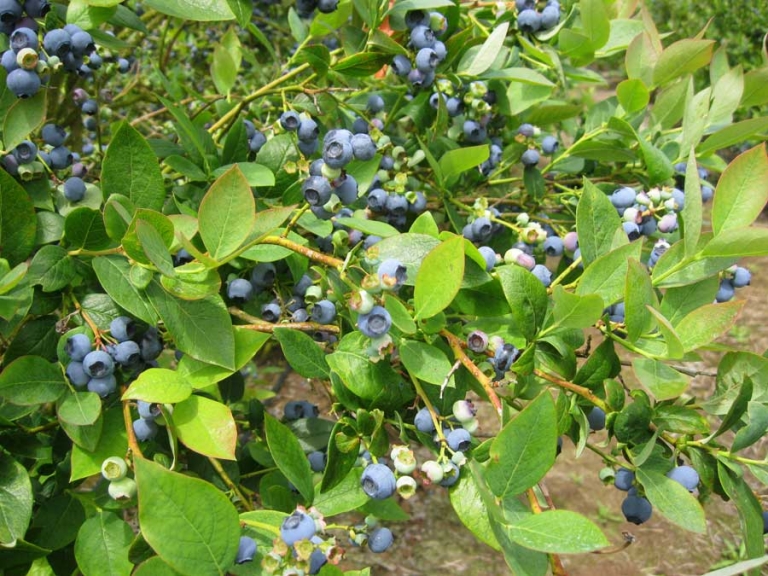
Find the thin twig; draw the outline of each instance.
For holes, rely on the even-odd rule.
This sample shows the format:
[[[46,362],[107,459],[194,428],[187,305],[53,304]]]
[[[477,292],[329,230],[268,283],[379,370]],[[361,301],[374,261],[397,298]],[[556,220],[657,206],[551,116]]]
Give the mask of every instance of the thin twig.
[[[499,415],[501,415],[502,409],[502,404],[493,388],[492,382],[472,361],[463,351],[461,340],[457,336],[444,329],[440,332],[448,341],[450,346],[456,357],[484,388],[491,402]]]

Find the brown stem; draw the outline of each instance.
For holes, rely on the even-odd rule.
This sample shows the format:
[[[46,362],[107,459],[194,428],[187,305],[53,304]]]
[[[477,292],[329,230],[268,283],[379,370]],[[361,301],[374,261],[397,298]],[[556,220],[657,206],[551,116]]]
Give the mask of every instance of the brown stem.
[[[275,328],[286,328],[308,332],[321,331],[339,334],[339,327],[331,324],[325,325],[311,322],[273,323],[266,322],[247,313],[235,307],[231,307],[227,310],[234,316],[249,322],[249,325],[239,325],[243,328],[266,333],[273,333]]]
[[[133,419],[130,410],[130,400],[123,400],[122,404],[124,423],[128,439],[129,453],[131,455],[137,456],[140,458],[144,458],[143,454],[136,438],[133,427]],[[127,387],[124,384],[121,388],[121,396],[125,394]]]
[[[583,387],[549,374],[539,369],[534,369],[534,374],[541,378],[546,380],[560,387],[576,393],[589,401],[596,406],[607,412],[608,408],[605,402],[594,394],[587,388]]]
[[[501,402],[494,390],[492,382],[472,361],[463,351],[461,340],[457,336],[444,329],[440,332],[448,341],[450,346],[456,357],[483,387],[497,412],[501,415],[502,409]]]
[[[254,509],[252,503],[245,496],[237,485],[236,485],[223,468],[218,460],[212,457],[208,457],[209,461],[227,487],[237,495],[246,511],[251,511]]]
[[[260,240],[259,244],[269,244],[281,246],[300,254],[310,259],[333,267],[340,271],[345,263],[341,260],[317,251],[282,237],[278,236],[266,236]]]
[[[101,345],[101,332],[97,325],[93,321],[90,317],[82,308],[78,300],[72,295],[72,300],[77,310],[81,316],[91,329],[94,334],[94,342],[97,347]]]

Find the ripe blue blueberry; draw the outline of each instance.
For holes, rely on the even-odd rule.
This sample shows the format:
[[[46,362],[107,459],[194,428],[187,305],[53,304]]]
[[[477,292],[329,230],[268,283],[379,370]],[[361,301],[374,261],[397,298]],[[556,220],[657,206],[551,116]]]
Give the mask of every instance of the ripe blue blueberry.
[[[538,264],[533,267],[531,271],[542,283],[546,287],[550,286],[552,279],[552,274],[544,265]]]
[[[320,548],[316,548],[311,552],[309,559],[309,574],[314,575],[318,573],[322,567],[326,564],[328,560],[326,556]]]
[[[407,278],[407,269],[399,260],[393,259],[385,259],[379,266],[377,270],[377,274],[384,289],[393,290],[398,290],[405,282]]]
[[[65,351],[70,358],[75,361],[81,362],[92,349],[92,345],[90,339],[84,334],[75,334],[68,338],[65,347]]]
[[[449,115],[449,116],[453,117],[457,116],[463,112],[464,104],[460,99],[455,97],[447,98],[446,105],[446,109]]]
[[[712,186],[705,185],[701,187],[702,202],[707,202],[713,198],[714,194],[714,190],[710,187]]]
[[[98,110],[98,102],[94,99],[88,99],[81,105],[81,113],[91,116],[97,114]]]
[[[422,48],[417,52],[415,59],[416,68],[423,73],[426,73],[432,71],[437,67],[439,60],[437,53],[431,48]]]
[[[74,161],[74,157],[71,151],[67,147],[63,146],[54,147],[50,152],[51,167],[55,170],[59,170],[67,168],[72,165]]]
[[[227,287],[227,297],[234,302],[243,303],[248,301],[251,299],[253,292],[253,285],[248,280],[237,278],[228,282]]]
[[[261,308],[261,318],[267,322],[273,323],[277,322],[280,318],[282,312],[280,306],[278,302],[269,302],[271,303],[264,304]]]
[[[396,480],[394,474],[388,467],[380,463],[375,464],[371,463],[365,468],[361,477],[361,486],[363,490],[370,498],[377,499],[385,499],[392,495],[396,489]]]
[[[85,372],[81,361],[72,361],[67,366],[66,371],[66,375],[72,384],[77,388],[85,387],[91,378]]]
[[[35,71],[27,70],[21,68],[11,70],[6,79],[6,83],[7,87],[16,97],[24,99],[34,96],[40,88],[41,84],[40,78]]]
[[[615,476],[614,482],[614,486],[618,489],[624,491],[628,491],[632,486],[634,482],[635,476],[634,472],[628,469],[622,467],[617,470]]]
[[[336,308],[334,303],[327,299],[323,299],[315,303],[314,307],[312,308],[311,315],[312,320],[320,324],[329,324],[335,320],[336,316]]]
[[[749,270],[743,267],[737,267],[734,273],[732,283],[735,288],[741,288],[746,286],[750,284],[751,280],[751,274]]]
[[[290,131],[296,131],[300,125],[301,121],[299,114],[294,111],[284,111],[279,118],[279,122],[283,129]]]
[[[638,525],[642,524],[648,520],[652,514],[652,507],[650,503],[646,498],[634,495],[628,495],[622,503],[622,511],[627,521],[631,522]]]
[[[425,211],[427,206],[427,200],[424,194],[420,191],[415,191],[415,198],[411,201],[409,199],[409,211],[415,213],[419,214]]]
[[[618,208],[626,208],[632,206],[635,202],[637,194],[633,188],[628,187],[624,187],[614,191],[611,195],[610,199],[613,205]]]
[[[369,191],[366,198],[367,204],[370,209],[375,212],[381,212],[385,211],[388,195],[386,191],[380,188],[374,188]]]
[[[542,246],[545,252],[549,256],[562,256],[564,249],[564,242],[560,237],[556,236],[549,236],[544,242]]]
[[[526,166],[533,166],[537,165],[540,159],[540,155],[538,151],[534,149],[528,149],[522,154],[521,159],[522,163]]]
[[[467,347],[472,351],[476,353],[483,353],[488,347],[488,337],[486,333],[479,330],[475,330],[468,335],[467,340]]]
[[[329,140],[324,140],[322,156],[324,161],[330,168],[339,169],[345,167],[353,158],[354,154],[351,142],[351,138],[336,137]]]
[[[21,18],[23,9],[22,5],[16,0],[3,0],[0,4],[0,22],[5,25],[11,24],[11,25]]]
[[[610,306],[608,310],[610,320],[614,322],[620,323],[625,321],[625,306],[624,302],[620,302]]]
[[[419,50],[426,48],[432,48],[436,40],[433,32],[429,27],[422,25],[418,25],[411,30],[410,41],[414,49]]]
[[[150,327],[144,334],[140,342],[140,347],[142,359],[145,361],[153,360],[159,356],[162,351],[163,347],[156,328]]]
[[[136,333],[136,326],[134,321],[130,317],[124,316],[120,316],[111,321],[110,326],[110,335],[119,342],[122,342],[133,338]]]
[[[87,387],[88,391],[96,393],[102,398],[104,398],[116,391],[117,387],[116,377],[112,374],[111,374],[107,376],[99,378],[91,378],[88,382]]]
[[[677,466],[667,473],[667,477],[677,482],[691,492],[696,489],[699,483],[699,475],[695,469],[690,466],[684,465],[682,466]]]
[[[253,153],[258,153],[263,146],[267,140],[266,136],[260,131],[257,130],[253,137],[249,139],[249,148]]]
[[[412,68],[410,60],[406,56],[399,54],[394,56],[393,60],[391,64],[391,68],[394,73],[399,76],[407,76],[411,72]]]
[[[469,143],[479,144],[486,140],[487,134],[486,130],[477,122],[473,120],[466,120],[463,125],[463,130],[465,138]]]
[[[368,134],[356,134],[351,138],[351,143],[353,154],[356,159],[364,161],[372,159],[376,153],[376,145]]]
[[[587,415],[587,419],[591,430],[595,431],[599,431],[604,429],[606,424],[606,414],[601,408],[597,407],[593,407],[591,411]]]
[[[159,407],[155,404],[154,404],[140,400],[137,403],[138,414],[142,418],[148,420],[153,420],[161,415],[162,413]]]
[[[727,279],[722,279],[720,282],[719,288],[714,299],[719,303],[730,301],[734,297],[735,293],[734,286],[731,280]]]
[[[85,183],[81,178],[73,176],[66,180],[63,186],[63,191],[65,198],[71,202],[78,202],[83,199],[86,192],[86,187]]]
[[[301,120],[297,131],[297,135],[300,140],[308,142],[311,142],[317,139],[319,134],[319,128],[317,124],[312,118]]]
[[[472,236],[480,243],[489,239],[493,231],[493,226],[490,220],[486,217],[482,216],[477,218],[472,222],[471,227]]]
[[[252,561],[256,554],[257,550],[257,545],[254,539],[246,536],[242,536],[239,541],[238,549],[235,561],[236,564],[241,564]]]
[[[520,32],[531,33],[538,31],[541,26],[541,15],[534,9],[528,8],[521,11],[518,15],[517,22]]]
[[[541,146],[543,153],[550,156],[554,154],[557,150],[559,146],[558,140],[553,136],[547,136],[543,138]]]
[[[486,265],[486,271],[490,272],[495,266],[497,261],[496,258],[496,253],[494,249],[488,246],[482,246],[477,249],[483,257],[485,261]]]
[[[372,530],[369,535],[367,544],[372,553],[382,553],[389,549],[393,543],[394,538],[391,531],[385,527],[377,527]]]
[[[458,466],[453,461],[449,461],[449,465],[451,466],[451,470],[447,472],[444,472],[443,479],[439,482],[440,486],[445,487],[450,487],[457,483],[460,477],[460,470]]]
[[[316,528],[314,519],[309,515],[299,510],[295,510],[289,517],[285,518],[280,528],[280,537],[286,545],[290,546],[301,540],[310,540],[315,534]]]
[[[349,205],[355,202],[358,197],[358,184],[354,177],[350,174],[344,174],[332,182],[333,191],[344,205]]]
[[[18,27],[12,33],[10,39],[11,48],[17,53],[24,48],[28,48],[37,51],[39,47],[39,43],[37,33],[28,27]]]
[[[251,278],[251,283],[257,291],[270,287],[274,284],[276,277],[276,269],[273,263],[267,262],[265,263],[258,263],[252,271]]]
[[[95,44],[92,37],[89,33],[82,30],[79,30],[71,35],[71,40],[72,52],[78,57],[82,57],[93,52],[96,48]]]
[[[417,413],[414,418],[414,424],[417,430],[421,432],[427,433],[431,433],[435,432],[435,426],[429,411],[426,407],[422,407]]]
[[[376,114],[384,110],[385,106],[385,101],[380,95],[376,94],[371,94],[368,99],[367,104],[367,110],[372,114]]]
[[[497,347],[494,352],[494,356],[492,362],[494,363],[497,373],[501,373],[501,376],[510,369],[512,365],[519,355],[519,351],[513,344],[506,343]]]
[[[640,228],[637,223],[633,222],[628,222],[626,221],[622,223],[622,227],[629,240],[633,241],[640,237],[641,233]]]
[[[306,418],[315,418],[320,414],[317,406],[307,401],[289,401],[284,408],[284,418],[289,421]]]
[[[98,350],[87,353],[82,361],[85,372],[93,378],[103,378],[112,374],[114,369],[114,365],[112,357],[106,352],[99,350]]]
[[[764,534],[768,533],[768,511],[764,511],[762,512],[763,526],[763,534]]]
[[[424,26],[429,24],[429,15],[423,10],[416,9],[414,10],[409,10],[406,14],[404,19],[406,26],[409,30],[412,30],[418,26]]]
[[[64,29],[52,29],[45,34],[43,41],[43,45],[46,52],[50,55],[55,55],[62,59],[71,50],[71,37]]]
[[[13,50],[9,49],[2,53],[2,56],[0,60],[0,65],[9,73],[19,68],[16,54]]]
[[[318,0],[317,7],[318,11],[325,14],[329,14],[335,11],[338,5],[339,0]]]
[[[322,472],[325,468],[326,461],[326,457],[325,453],[318,451],[313,451],[308,455],[308,459],[310,464],[311,469],[315,472]]]
[[[24,140],[15,147],[12,152],[19,165],[28,164],[35,161],[38,151],[37,146],[32,142],[28,140]]]
[[[302,186],[302,190],[305,200],[312,206],[322,206],[327,203],[333,193],[330,182],[324,176],[309,176],[304,182]]]
[[[541,29],[548,30],[555,27],[559,23],[560,17],[560,7],[553,4],[549,4],[541,11]]]
[[[299,150],[303,156],[308,157],[312,156],[318,150],[319,146],[319,141],[316,139],[309,141],[305,141],[299,140],[297,144]]]
[[[137,365],[141,360],[141,353],[139,345],[135,342],[131,340],[126,340],[126,341],[118,343],[115,348],[114,360],[122,366],[128,367]]]
[[[392,216],[404,216],[408,210],[408,199],[402,194],[393,193],[388,195],[386,203],[386,211]]]
[[[364,335],[370,338],[377,338],[382,336],[388,332],[392,324],[392,320],[388,311],[381,306],[374,306],[372,310],[366,314],[361,314],[358,318],[358,328]]]
[[[535,132],[535,128],[532,124],[524,123],[519,126],[518,130],[518,134],[522,135],[529,138],[534,136]]]
[[[471,447],[471,437],[468,431],[463,428],[456,428],[447,435],[446,439],[451,450],[464,452]]]
[[[158,431],[158,426],[153,419],[148,419],[140,418],[133,421],[133,428],[136,439],[143,442],[151,439],[155,437]]]

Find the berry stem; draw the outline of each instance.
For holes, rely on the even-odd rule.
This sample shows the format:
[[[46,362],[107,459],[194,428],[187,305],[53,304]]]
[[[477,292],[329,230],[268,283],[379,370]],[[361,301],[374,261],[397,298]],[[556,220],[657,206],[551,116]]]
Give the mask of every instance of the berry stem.
[[[130,400],[122,400],[122,408],[125,427],[128,439],[129,455],[132,456],[137,456],[140,458],[145,458],[138,443],[133,427],[133,418],[130,409]],[[127,387],[126,385],[121,385],[121,396],[125,394]]]
[[[441,443],[441,454],[447,444],[447,441],[445,437],[436,411],[433,405],[424,391],[418,379],[409,373],[409,375],[418,395],[421,398],[430,414],[437,435]]]
[[[483,387],[497,412],[501,417],[502,409],[502,404],[493,388],[492,382],[472,361],[463,351],[461,340],[453,334],[444,329],[439,333],[447,339],[452,350],[455,356]]]
[[[94,343],[96,347],[101,346],[101,332],[97,325],[93,321],[87,313],[83,310],[81,305],[77,299],[73,294],[70,294],[73,303],[75,307],[83,319],[93,332],[94,336]]]
[[[228,488],[236,494],[243,506],[247,511],[251,511],[254,509],[252,504],[249,499],[245,497],[240,488],[236,485],[223,468],[220,462],[216,459],[212,457],[208,457],[208,459],[214,469]]]
[[[268,236],[261,239],[259,243],[277,245],[287,248],[308,258],[339,270],[343,267],[344,262],[341,260],[314,250],[282,237],[278,236]]]
[[[273,324],[250,315],[236,307],[229,307],[229,312],[234,316],[247,321],[249,325],[241,325],[240,327],[256,331],[268,333],[273,333],[275,328],[288,328],[296,330],[310,332],[321,331],[339,334],[339,327],[332,324],[327,325],[310,322],[298,322]]]
[[[605,402],[594,394],[587,388],[583,387],[549,374],[536,367],[533,372],[537,376],[567,390],[571,391],[581,396],[606,412],[610,411],[610,409]]]

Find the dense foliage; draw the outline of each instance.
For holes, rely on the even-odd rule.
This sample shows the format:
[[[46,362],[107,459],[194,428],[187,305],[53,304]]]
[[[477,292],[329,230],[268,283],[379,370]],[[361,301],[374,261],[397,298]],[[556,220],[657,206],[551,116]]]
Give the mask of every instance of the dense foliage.
[[[398,501],[445,489],[459,518],[478,539],[499,552],[515,575],[565,574],[560,555],[620,549],[589,518],[554,506],[544,480],[561,450],[596,452],[606,465],[597,479],[628,493],[620,510],[629,523],[654,522],[659,515],[688,531],[706,533],[705,503],[713,496],[732,501],[741,521],[742,570],[760,571],[767,520],[754,491],[768,482],[768,463],[752,452],[768,429],[768,358],[717,342],[738,320],[752,274],[739,259],[768,255],[768,230],[754,224],[768,200],[767,118],[755,112],[768,103],[768,66],[745,71],[707,37],[665,39],[642,3],[635,1],[300,0],[296,2],[71,0],[70,4],[1,0],[0,20],[3,42],[0,101],[4,153],[0,179],[0,569],[10,574],[340,574],[345,550],[357,545],[385,555],[394,542],[389,523],[407,518]],[[322,408],[304,399],[287,399],[252,380],[284,363],[328,397]],[[712,397],[696,399],[689,387],[703,350],[721,354]],[[604,62],[624,63],[603,79]],[[729,164],[717,154],[743,149]],[[488,406],[493,418],[477,418],[480,406]]]

